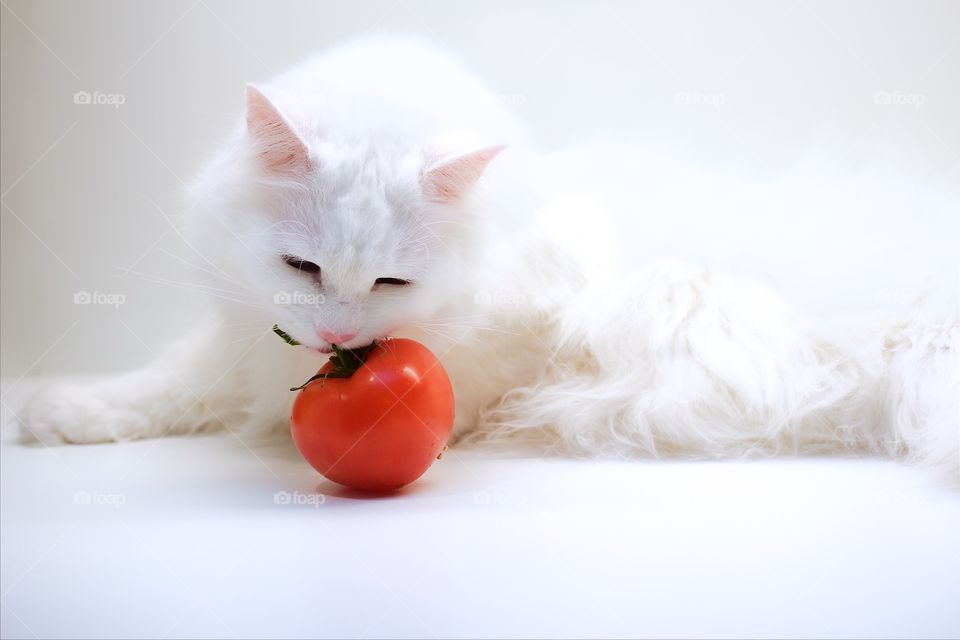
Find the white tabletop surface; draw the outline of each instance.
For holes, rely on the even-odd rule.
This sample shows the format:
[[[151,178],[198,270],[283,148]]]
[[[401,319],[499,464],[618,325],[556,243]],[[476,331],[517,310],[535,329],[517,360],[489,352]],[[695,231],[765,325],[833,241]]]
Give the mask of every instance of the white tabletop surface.
[[[2,637],[690,637],[958,637],[960,627],[960,491],[942,485],[933,474],[886,460],[794,459],[723,462],[593,461],[450,452],[419,482],[393,498],[370,498],[343,490],[316,475],[286,442],[250,449],[229,434],[122,444],[49,448],[15,444],[12,412],[31,385],[28,379],[5,396],[2,456]]]

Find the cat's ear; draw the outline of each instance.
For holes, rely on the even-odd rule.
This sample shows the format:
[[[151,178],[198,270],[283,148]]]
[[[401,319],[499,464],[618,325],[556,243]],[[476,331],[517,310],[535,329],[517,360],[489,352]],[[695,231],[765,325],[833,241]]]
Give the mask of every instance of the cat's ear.
[[[490,162],[504,149],[506,145],[497,145],[428,162],[421,173],[421,185],[427,198],[439,202],[450,202],[462,199],[477,182]]]
[[[297,174],[306,172],[311,166],[307,147],[273,103],[255,86],[248,84],[246,88],[246,118],[248,133],[265,168],[270,172],[286,174]]]

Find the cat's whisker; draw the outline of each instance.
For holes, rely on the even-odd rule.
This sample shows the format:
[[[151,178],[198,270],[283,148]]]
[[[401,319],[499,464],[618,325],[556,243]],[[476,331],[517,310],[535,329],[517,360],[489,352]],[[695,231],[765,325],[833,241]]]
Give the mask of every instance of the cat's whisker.
[[[183,289],[211,297],[247,306],[253,308],[262,308],[262,305],[255,304],[245,300],[224,295],[187,283],[173,281],[144,274],[138,274],[131,272],[131,278],[155,284],[159,284],[176,288]]]
[[[164,277],[133,270],[126,272],[135,276],[153,279],[176,284],[201,290],[206,290],[223,293],[239,297],[254,298],[248,292],[240,291],[218,287],[197,282],[171,280]]]
[[[264,323],[263,320],[259,319],[249,319],[245,320],[231,322],[221,322],[221,326],[228,326],[261,325],[261,327]]]
[[[432,317],[428,320],[431,322],[456,322],[461,321],[465,322],[474,321],[489,323],[490,319],[490,314],[480,313],[479,314],[452,316],[442,316]]]
[[[421,224],[423,227],[427,227],[443,225],[451,225],[465,227],[469,227],[468,223],[460,221],[452,220],[436,220],[432,221],[427,221]]]
[[[303,230],[309,234],[313,233],[310,227],[300,220],[291,219],[289,220],[283,220],[272,223],[263,229],[264,233],[272,231],[276,227],[288,225],[295,225],[303,228]],[[293,234],[291,232],[285,232],[281,231],[277,233]]]
[[[421,331],[429,336],[439,337],[445,340],[455,339],[457,337],[444,332],[427,328],[422,326],[416,327]]]
[[[180,262],[194,269],[196,269],[214,277],[226,280],[235,284],[240,285],[238,281],[231,277],[221,275],[183,258],[165,249],[160,248],[159,251]]]
[[[431,255],[431,251],[428,243],[427,243],[421,239],[411,240],[402,241],[399,245],[400,248],[406,250],[416,247],[422,247],[427,260],[429,260]]]
[[[299,245],[305,243],[312,245],[316,244],[317,229],[312,231],[296,232],[284,232],[280,231],[264,232],[270,236],[271,241],[281,246],[288,244],[292,244]]]
[[[218,272],[224,277],[229,279],[231,277],[202,252],[197,249],[193,244],[181,231],[177,225],[155,201],[154,205],[174,232],[186,246],[205,262]],[[188,210],[188,212],[200,204],[195,200]],[[124,277],[130,270],[125,270]],[[206,207],[201,207],[206,210]]]
[[[220,345],[224,346],[228,346],[243,342],[254,340],[266,334],[266,331],[255,331],[243,334],[236,337],[232,340],[221,342]]]
[[[234,330],[250,329],[253,330],[269,325],[269,323],[266,323],[260,320],[250,320],[245,322],[223,323],[219,326]]]
[[[447,328],[456,330],[484,331],[509,335],[521,335],[520,333],[497,327],[486,325],[477,325],[461,324],[438,322],[417,323],[417,328]]]
[[[449,236],[437,234],[429,234],[427,238],[435,241],[442,245],[444,249],[449,250],[450,246],[447,242]]]
[[[276,231],[264,230],[256,234],[257,237],[268,235],[277,240],[290,239],[296,241],[300,241],[312,239],[316,234],[315,230],[306,229],[304,232],[280,231]]]

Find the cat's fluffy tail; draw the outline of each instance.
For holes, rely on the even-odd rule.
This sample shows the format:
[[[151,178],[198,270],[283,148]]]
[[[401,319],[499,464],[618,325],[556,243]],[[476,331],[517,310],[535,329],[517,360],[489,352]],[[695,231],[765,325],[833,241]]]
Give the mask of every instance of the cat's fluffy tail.
[[[878,436],[876,443],[879,449],[889,454],[942,467],[954,477],[960,476],[960,379],[958,375],[958,359],[960,355],[960,324],[955,315],[950,317],[920,306],[910,318],[891,324],[873,342],[865,357],[870,377],[877,381],[876,409]]]
[[[830,338],[801,322],[783,302],[765,289],[696,268],[675,265],[647,270],[613,287],[593,283],[562,307],[546,332],[549,349],[542,374],[534,384],[514,389],[482,415],[482,439],[496,441],[546,431],[563,450],[597,454],[629,454],[718,456],[833,451],[878,452],[951,466],[958,473],[958,351],[960,326],[955,315],[937,320],[921,313],[870,332],[860,330],[844,338]]]

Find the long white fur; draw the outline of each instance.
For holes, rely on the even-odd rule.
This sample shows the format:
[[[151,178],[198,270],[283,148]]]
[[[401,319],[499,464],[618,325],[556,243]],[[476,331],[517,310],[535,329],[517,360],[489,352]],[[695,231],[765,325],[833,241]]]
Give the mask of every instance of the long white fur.
[[[283,430],[293,397],[287,388],[300,383],[325,361],[317,329],[359,332],[352,347],[389,334],[414,337],[438,353],[453,380],[457,401],[456,438],[465,441],[513,445],[523,442],[591,455],[689,455],[706,457],[844,450],[885,454],[958,467],[958,322],[955,309],[934,317],[926,311],[837,335],[815,329],[764,288],[688,265],[660,265],[626,275],[604,262],[604,238],[589,239],[603,219],[586,199],[556,199],[557,186],[542,178],[546,159],[529,149],[520,125],[480,83],[442,55],[417,42],[390,39],[356,42],[310,60],[253,92],[278,110],[309,154],[307,176],[268,169],[246,124],[241,122],[194,183],[187,232],[211,268],[203,270],[208,285],[232,293],[215,298],[202,327],[143,370],[92,385],[55,387],[34,398],[23,415],[27,435],[45,442],[99,442],[226,428],[246,437]],[[426,165],[501,143],[510,145],[463,197],[437,202],[424,187]],[[322,286],[282,263],[283,253],[321,264]],[[411,288],[370,291],[372,281],[381,275],[415,280]],[[275,322],[307,346],[292,349],[269,332]],[[277,296],[299,297],[310,302],[278,305]]]

